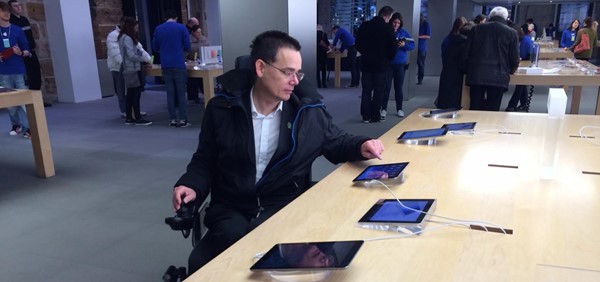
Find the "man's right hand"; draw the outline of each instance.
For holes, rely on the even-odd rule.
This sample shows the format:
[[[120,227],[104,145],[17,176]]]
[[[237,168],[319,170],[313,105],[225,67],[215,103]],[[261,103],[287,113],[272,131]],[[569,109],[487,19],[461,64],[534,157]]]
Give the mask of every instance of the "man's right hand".
[[[193,189],[183,185],[182,185],[175,187],[173,191],[172,203],[173,205],[174,211],[176,211],[180,209],[182,203],[182,199],[183,199],[183,203],[188,203],[196,199],[196,193]]]

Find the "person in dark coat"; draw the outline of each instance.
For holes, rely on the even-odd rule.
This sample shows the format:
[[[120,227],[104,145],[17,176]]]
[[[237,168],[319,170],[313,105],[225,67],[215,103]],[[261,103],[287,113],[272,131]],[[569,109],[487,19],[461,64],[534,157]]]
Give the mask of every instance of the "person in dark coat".
[[[384,94],[386,81],[386,76],[389,64],[396,54],[398,45],[393,28],[388,23],[393,13],[393,9],[388,6],[384,6],[380,10],[378,15],[369,21],[365,22],[359,27],[356,37],[356,48],[361,54],[362,88],[361,106],[360,111],[362,116],[363,122],[380,122],[381,118],[380,111]]]
[[[488,22],[474,26],[468,35],[464,50],[461,56],[462,65],[466,67],[466,83],[470,88],[470,110],[482,110],[499,111],[502,100],[503,93],[507,91],[511,74],[517,70],[519,62],[518,36],[516,31],[507,25],[508,12],[506,8],[502,7],[495,7],[490,12]]]
[[[178,210],[182,204],[194,201],[200,205],[210,194],[211,200],[204,221],[209,231],[195,247],[189,258],[189,271],[193,272],[209,261],[296,198],[309,188],[309,177],[313,160],[322,155],[334,163],[380,158],[384,148],[381,141],[365,137],[348,134],[333,124],[331,116],[323,104],[315,86],[303,78],[300,45],[296,39],[281,31],[267,31],[257,36],[251,44],[252,69],[236,69],[219,76],[217,80],[224,90],[209,101],[203,118],[198,147],[184,173],[174,186],[172,200],[174,209]]]
[[[317,25],[317,84],[319,88],[327,88],[327,53],[331,50],[329,41],[327,35],[323,30],[322,25]]]
[[[437,108],[442,109],[458,108],[461,107],[461,103],[462,89],[464,73],[460,60],[461,53],[467,40],[467,35],[475,24],[470,22],[464,24],[459,28],[458,33],[449,35],[448,40],[448,44],[443,56],[442,70],[440,76],[438,92],[438,96],[435,104]]]

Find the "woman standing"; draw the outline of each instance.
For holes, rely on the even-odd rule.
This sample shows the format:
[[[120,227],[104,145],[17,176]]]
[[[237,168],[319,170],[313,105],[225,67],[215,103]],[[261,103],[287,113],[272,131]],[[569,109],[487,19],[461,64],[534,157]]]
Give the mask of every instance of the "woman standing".
[[[577,33],[575,42],[571,48],[574,51],[579,44],[582,44],[582,42],[587,36],[588,46],[589,44],[589,49],[583,52],[575,53],[575,58],[588,61],[592,56],[593,51],[596,47],[597,40],[597,36],[596,32],[592,27],[593,20],[592,17],[586,17],[583,22],[584,24],[584,28],[580,29]]]
[[[476,23],[463,23],[462,17],[455,19],[451,33],[448,38],[448,45],[442,59],[442,70],[440,76],[438,91],[438,96],[435,102],[435,106],[440,109],[461,108],[461,102],[464,71],[460,63],[460,57],[466,43],[468,33],[475,24]]]
[[[393,27],[398,43],[397,53],[390,63],[387,74],[385,87],[381,111],[380,109],[381,120],[385,120],[387,113],[387,107],[393,79],[394,82],[394,87],[397,113],[399,117],[404,117],[404,113],[402,109],[403,97],[403,85],[407,60],[407,52],[413,50],[415,46],[414,41],[406,30],[403,29],[403,19],[400,13],[394,13],[391,18],[390,23]]]
[[[321,25],[317,25],[317,83],[319,88],[327,88],[327,54],[331,49],[329,41],[327,37],[327,34],[323,31],[323,27]]]
[[[195,61],[199,58],[201,58],[201,51],[203,46],[208,46],[209,44],[207,37],[202,34],[202,31],[199,25],[194,25],[190,30],[190,40],[191,46],[190,50],[187,55],[187,60]],[[203,90],[203,83],[202,78],[194,77],[188,77],[187,84],[187,97],[189,101],[193,101],[197,104],[201,103],[200,102],[199,95],[199,91]]]
[[[136,20],[130,17],[126,17],[118,38],[119,46],[121,54],[123,60],[122,65],[122,71],[127,89],[126,96],[126,120],[125,124],[130,125],[150,125],[153,123],[142,118],[140,111],[140,98],[142,86],[140,79],[141,65],[143,60],[142,53],[137,47],[138,42],[137,34],[138,24]]]
[[[573,20],[569,27],[562,32],[561,39],[559,45],[559,47],[564,48],[568,48],[572,47],[573,43],[575,42],[576,36],[579,26],[579,22],[576,18],[575,20]]]

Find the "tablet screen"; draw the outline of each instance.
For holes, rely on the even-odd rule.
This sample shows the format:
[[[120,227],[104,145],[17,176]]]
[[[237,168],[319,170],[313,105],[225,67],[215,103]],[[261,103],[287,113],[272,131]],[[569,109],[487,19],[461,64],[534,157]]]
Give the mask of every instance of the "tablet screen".
[[[432,199],[400,199],[401,203],[408,208],[406,208],[401,205],[394,199],[382,199],[377,202],[360,220],[359,222],[399,223],[421,223],[435,201]]]
[[[462,109],[462,107],[458,108],[454,108],[444,109],[433,110],[429,112],[431,114],[429,115],[434,115],[438,114],[454,112],[458,111]]]
[[[445,128],[448,128],[448,131],[470,130],[474,129],[476,122],[467,122],[465,123],[461,123],[445,124],[441,127]]]
[[[412,131],[407,131],[402,133],[398,138],[398,140],[405,139],[414,139],[425,138],[442,136],[446,134],[448,129],[444,128],[437,128],[435,129],[418,130]]]
[[[254,271],[273,270],[330,269],[346,268],[354,257],[364,242],[360,240],[355,241],[310,242],[275,244],[266,254],[253,265],[250,269]]]
[[[377,179],[377,180],[386,179],[393,179],[397,178],[408,164],[408,161],[403,163],[395,163],[389,164],[375,165],[369,166],[362,172],[353,180],[354,182],[359,181],[365,181]]]

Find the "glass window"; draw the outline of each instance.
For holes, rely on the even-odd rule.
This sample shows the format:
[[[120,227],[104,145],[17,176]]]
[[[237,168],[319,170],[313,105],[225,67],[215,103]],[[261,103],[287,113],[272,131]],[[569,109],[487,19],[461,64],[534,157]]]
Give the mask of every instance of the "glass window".
[[[589,4],[587,3],[576,3],[574,4],[561,4],[560,11],[558,27],[560,31],[567,29],[573,20],[578,19],[580,23],[580,28],[583,27],[582,23],[587,15]]]
[[[362,22],[369,20],[377,14],[376,6],[374,0],[333,0],[331,3],[331,10],[332,26],[338,25],[353,33],[356,31]]]

